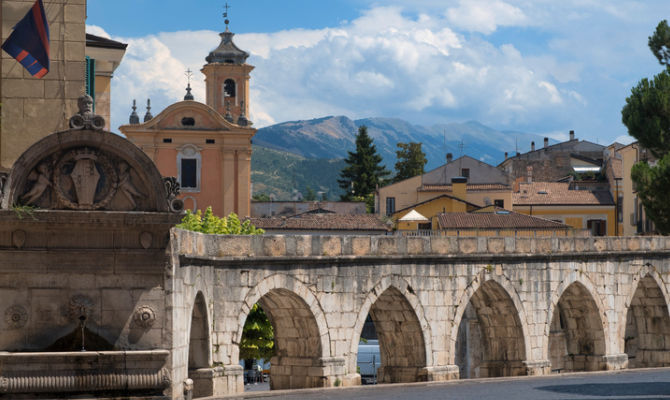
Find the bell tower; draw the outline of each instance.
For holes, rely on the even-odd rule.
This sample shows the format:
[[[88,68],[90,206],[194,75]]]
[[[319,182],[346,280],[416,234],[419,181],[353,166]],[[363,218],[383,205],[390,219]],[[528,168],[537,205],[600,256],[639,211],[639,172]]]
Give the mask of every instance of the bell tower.
[[[215,109],[230,122],[243,126],[249,125],[249,85],[250,73],[254,67],[245,63],[250,54],[236,47],[233,41],[234,34],[229,29],[229,21],[227,17],[227,6],[224,15],[226,27],[225,31],[220,33],[221,41],[218,47],[209,53],[206,58],[207,62],[200,71],[205,75],[206,87],[206,104]]]

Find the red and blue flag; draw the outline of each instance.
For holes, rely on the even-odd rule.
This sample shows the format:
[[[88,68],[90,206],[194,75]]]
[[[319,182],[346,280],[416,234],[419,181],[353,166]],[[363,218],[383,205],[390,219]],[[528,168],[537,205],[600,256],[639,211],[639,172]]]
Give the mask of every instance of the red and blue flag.
[[[49,54],[50,50],[49,39],[50,41],[48,24],[42,2],[42,0],[36,0],[34,4],[22,20],[16,24],[13,31],[3,44],[2,49],[4,50],[24,66],[32,76],[40,78],[48,73],[50,64]]]

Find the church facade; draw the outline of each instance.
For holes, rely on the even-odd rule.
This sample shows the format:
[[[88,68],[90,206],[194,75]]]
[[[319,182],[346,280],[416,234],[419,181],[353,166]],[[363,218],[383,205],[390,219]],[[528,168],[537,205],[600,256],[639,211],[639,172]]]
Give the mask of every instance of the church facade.
[[[249,85],[250,73],[254,67],[246,63],[249,54],[236,46],[233,41],[233,34],[226,25],[226,30],[220,34],[222,43],[206,57],[207,64],[201,70],[206,78],[206,104],[195,101],[189,85],[184,100],[171,105],[154,117],[148,113],[141,124],[134,109],[127,125],[118,128],[131,141],[143,150],[154,162],[163,176],[176,176],[181,188],[180,196],[184,201],[186,210],[204,209],[211,206],[216,215],[227,215],[233,212],[243,217],[250,215],[251,181],[251,140],[256,131],[247,117],[249,108]]]

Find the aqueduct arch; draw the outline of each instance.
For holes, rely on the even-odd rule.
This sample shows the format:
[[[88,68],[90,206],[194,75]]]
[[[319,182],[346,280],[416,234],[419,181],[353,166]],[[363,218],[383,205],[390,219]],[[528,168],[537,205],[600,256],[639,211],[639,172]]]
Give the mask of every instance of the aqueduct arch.
[[[525,314],[518,294],[504,278],[499,280],[489,279],[479,285],[480,277],[476,277],[461,298],[455,313],[454,324],[451,331],[451,343],[450,356],[453,363],[459,366],[459,374],[462,378],[524,375],[527,373],[525,363],[529,347]]]
[[[670,366],[670,321],[670,315],[668,311],[668,293],[663,282],[659,279],[658,272],[650,266],[644,266],[640,271],[639,275],[634,278],[633,283],[634,292],[625,304],[628,305],[624,322],[625,326],[623,334],[624,350],[628,357],[628,368],[661,367]]]
[[[239,319],[239,326],[235,343],[240,343],[243,329],[247,316],[254,304],[258,303],[267,315],[274,329],[276,352],[270,361],[272,366],[270,376],[271,389],[286,389],[330,386],[327,364],[327,359],[330,354],[329,332],[324,315],[314,294],[297,279],[278,274],[261,281],[257,286],[249,291],[243,304],[243,311]]]
[[[608,326],[603,306],[593,286],[586,277],[582,277],[578,280],[564,281],[554,295],[547,316],[548,325],[547,339],[548,357],[553,371],[591,371],[605,368],[603,358],[607,353],[608,344],[605,336]]]
[[[368,294],[361,307],[353,331],[354,335],[351,340],[348,364],[348,371],[355,371],[359,340],[365,319],[370,315],[379,339],[380,352],[383,367],[379,369],[378,381],[386,383],[411,382],[426,380],[426,373],[425,369],[429,364],[432,352],[427,344],[430,340],[430,328],[424,318],[423,310],[419,301],[408,282],[398,276],[388,276],[383,278]]]

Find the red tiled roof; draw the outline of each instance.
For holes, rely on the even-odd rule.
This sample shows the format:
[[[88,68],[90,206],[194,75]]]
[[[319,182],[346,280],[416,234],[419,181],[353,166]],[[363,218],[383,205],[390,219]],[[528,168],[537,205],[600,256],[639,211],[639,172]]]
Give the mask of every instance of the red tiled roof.
[[[495,212],[465,213],[461,212],[453,213],[441,213],[437,215],[438,219],[438,225],[440,229],[552,229],[559,230],[572,229],[567,225],[546,219],[527,215],[509,211],[503,211],[499,210]]]
[[[513,205],[615,205],[610,193],[606,191],[572,190],[569,189],[570,184],[566,182],[534,182],[532,183],[520,183],[518,192],[513,193]]]
[[[383,221],[374,215],[366,214],[329,214],[301,214],[297,216],[285,218],[280,217],[258,218],[249,218],[252,224],[258,228],[267,229],[306,230],[329,230],[338,231],[345,230],[349,231],[353,230],[368,231],[374,230],[381,231],[389,231],[390,229]]]
[[[468,192],[469,191],[476,191],[509,190],[512,188],[508,185],[500,184],[467,184],[466,188]],[[435,184],[431,185],[424,185],[417,190],[422,192],[433,191],[452,191],[452,184],[446,184],[440,185]]]

